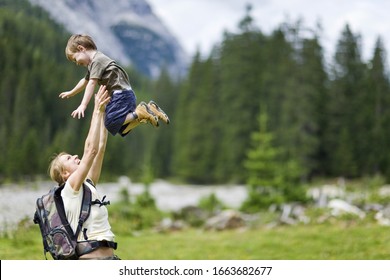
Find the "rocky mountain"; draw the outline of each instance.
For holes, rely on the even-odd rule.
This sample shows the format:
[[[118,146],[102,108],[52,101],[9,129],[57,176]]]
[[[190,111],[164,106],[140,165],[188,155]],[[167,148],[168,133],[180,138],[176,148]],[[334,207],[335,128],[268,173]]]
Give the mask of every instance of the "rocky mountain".
[[[170,73],[175,76],[180,76],[185,73],[188,57],[177,40],[164,25],[162,21],[154,14],[150,5],[144,0],[54,0],[29,0],[32,4],[40,6],[50,14],[53,20],[62,25],[71,33],[85,33],[91,35],[97,44],[98,49],[117,61],[124,66],[131,65],[139,71],[151,77],[157,77],[163,67],[167,68]]]

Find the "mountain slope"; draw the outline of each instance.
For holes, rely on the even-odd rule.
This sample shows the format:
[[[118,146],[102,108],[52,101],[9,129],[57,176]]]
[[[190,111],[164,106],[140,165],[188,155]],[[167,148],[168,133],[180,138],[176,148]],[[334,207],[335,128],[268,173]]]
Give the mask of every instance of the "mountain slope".
[[[33,4],[40,6],[50,14],[53,20],[61,24],[71,33],[85,33],[91,35],[94,39],[97,45],[98,49],[105,53],[125,66],[131,65],[141,72],[151,77],[158,77],[162,67],[166,67],[170,73],[177,76],[184,74],[189,59],[175,37],[169,31],[153,12],[149,4],[144,0],[58,0],[54,1],[50,0],[28,0]]]

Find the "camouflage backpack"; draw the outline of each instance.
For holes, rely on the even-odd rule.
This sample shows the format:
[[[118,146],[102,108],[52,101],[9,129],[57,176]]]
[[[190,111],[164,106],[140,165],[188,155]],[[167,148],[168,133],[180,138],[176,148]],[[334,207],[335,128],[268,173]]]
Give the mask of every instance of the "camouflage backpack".
[[[65,185],[53,187],[48,193],[37,199],[36,204],[36,211],[33,218],[34,223],[39,225],[43,241],[44,252],[45,258],[48,251],[55,260],[67,260],[76,259],[80,258],[76,249],[77,245],[77,238],[82,228],[83,224],[90,214],[92,196],[91,191],[88,187],[84,185],[83,190],[83,197],[78,226],[76,232],[74,233],[66,217],[63,201],[61,196],[61,192]]]

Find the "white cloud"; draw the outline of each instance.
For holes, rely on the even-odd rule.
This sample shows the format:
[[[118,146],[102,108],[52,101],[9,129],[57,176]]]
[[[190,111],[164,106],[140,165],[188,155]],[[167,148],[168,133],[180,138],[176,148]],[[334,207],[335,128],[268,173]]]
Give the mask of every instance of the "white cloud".
[[[187,52],[192,53],[199,47],[202,52],[208,52],[214,44],[220,41],[223,31],[227,29],[233,29],[237,24],[239,20],[244,14],[245,8],[245,4],[235,0],[231,1],[217,0],[212,1],[208,0],[173,0],[168,1],[160,0],[149,0],[155,13],[163,20],[174,35],[176,35]]]
[[[366,59],[372,56],[372,50],[379,35],[383,38],[386,50],[390,43],[390,17],[387,13],[390,9],[390,1],[380,0],[321,0],[317,1],[307,0],[250,0],[246,1],[236,0],[148,0],[154,10],[158,14],[168,27],[179,40],[188,53],[192,54],[199,47],[202,53],[208,53],[212,46],[220,42],[224,30],[235,31],[238,23],[244,16],[246,3],[251,3],[253,7],[251,14],[260,30],[267,34],[272,31],[287,19],[291,21],[302,19],[306,27],[315,27],[319,21],[323,28],[323,45],[328,53],[332,53],[344,27],[348,23],[355,34],[359,33],[362,37],[363,49],[363,57]]]

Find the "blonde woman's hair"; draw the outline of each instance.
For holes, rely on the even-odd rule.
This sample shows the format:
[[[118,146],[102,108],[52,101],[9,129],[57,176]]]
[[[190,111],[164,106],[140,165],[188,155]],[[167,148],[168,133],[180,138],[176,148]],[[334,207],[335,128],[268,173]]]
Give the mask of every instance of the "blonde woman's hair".
[[[72,58],[71,58],[74,53],[78,52],[78,46],[82,46],[88,50],[97,50],[96,44],[95,43],[92,38],[88,35],[82,34],[73,34],[69,39],[67,43],[67,45],[65,49],[65,53],[68,60],[72,60]]]
[[[62,176],[62,174],[64,171],[64,166],[60,160],[59,161],[60,157],[67,154],[66,152],[61,152],[61,153],[53,155],[53,156],[48,169],[48,172],[52,180],[56,181],[59,185],[61,185],[65,183],[65,181]]]

